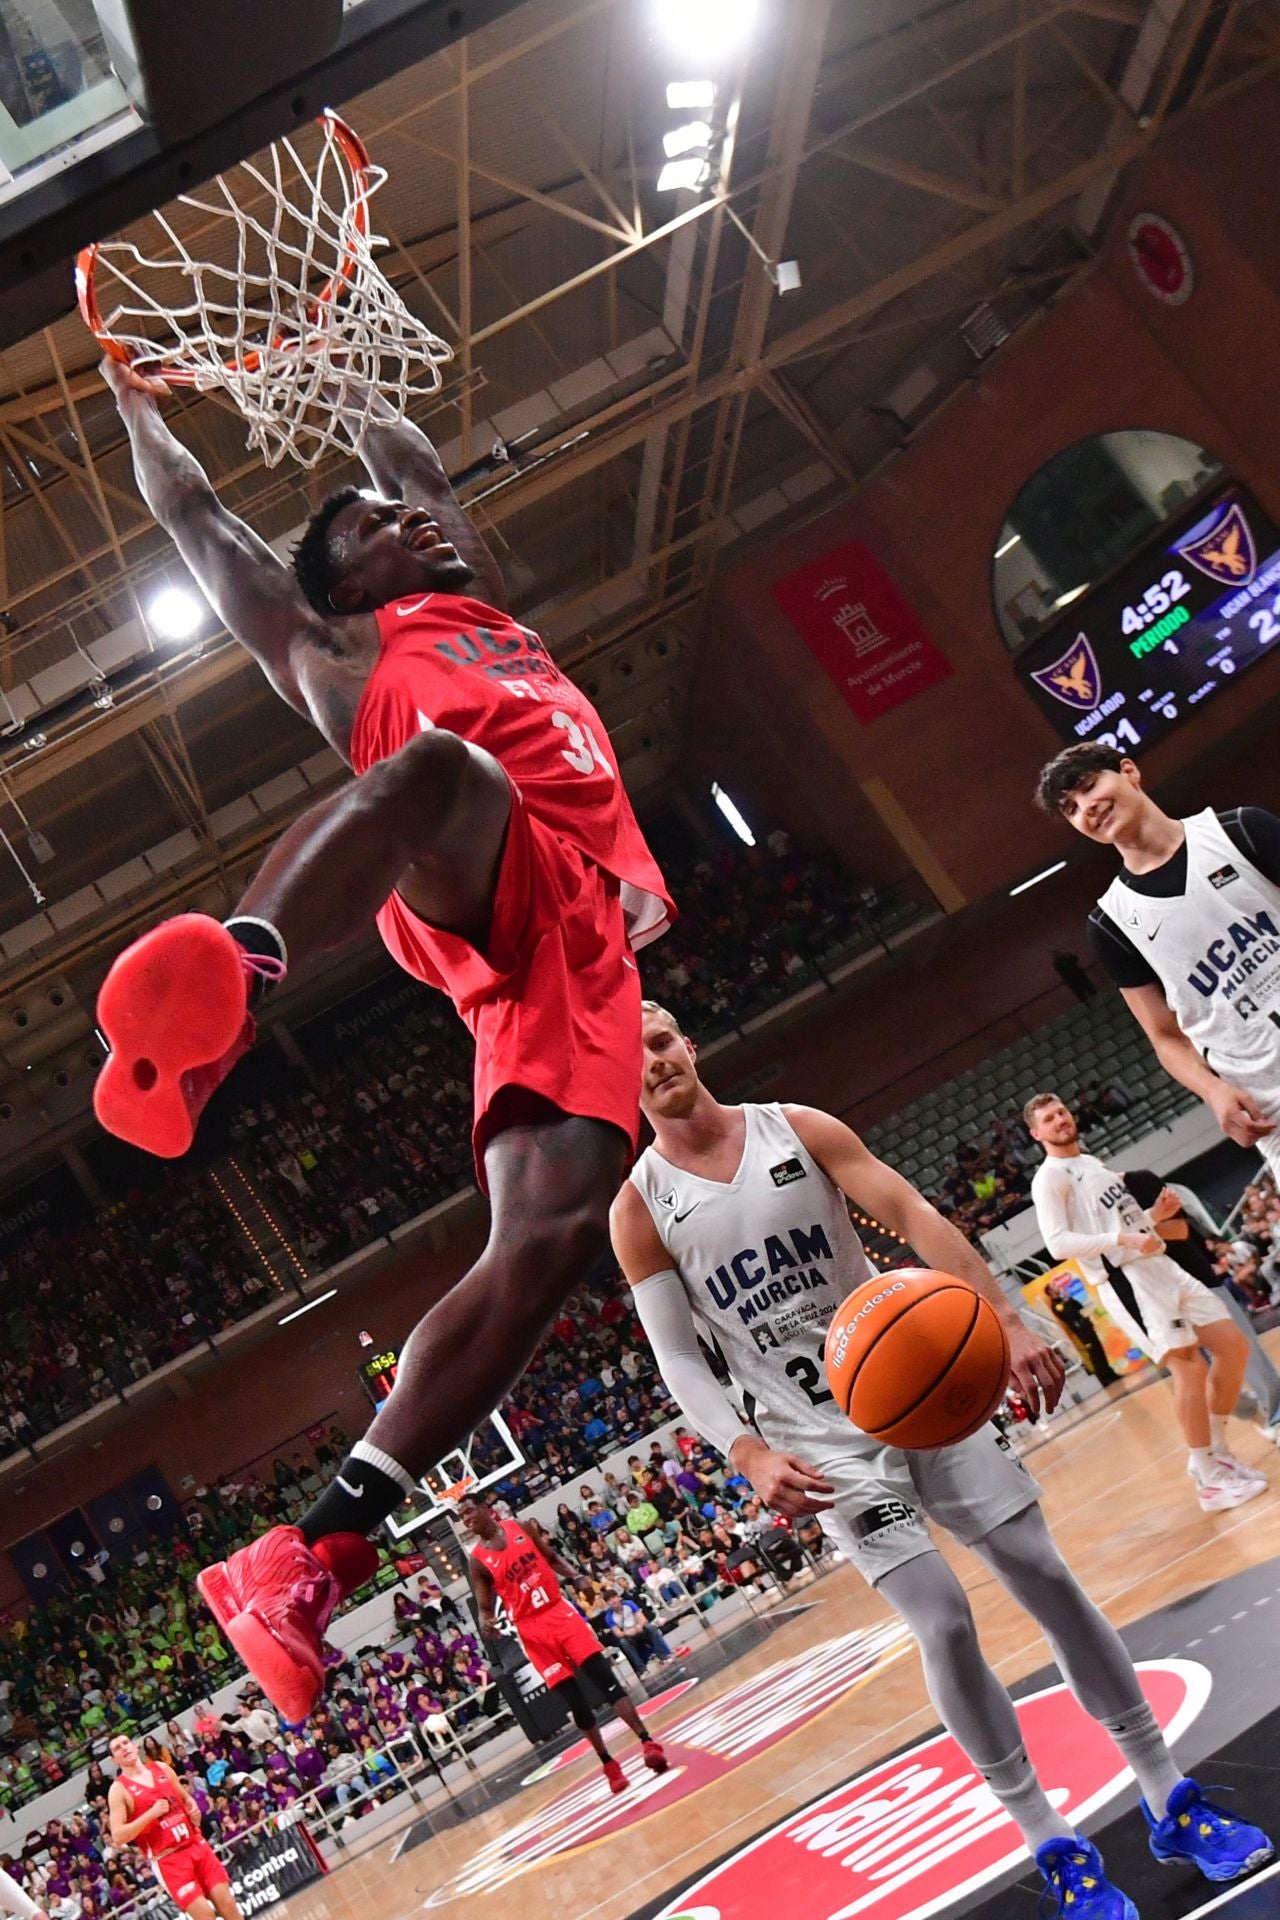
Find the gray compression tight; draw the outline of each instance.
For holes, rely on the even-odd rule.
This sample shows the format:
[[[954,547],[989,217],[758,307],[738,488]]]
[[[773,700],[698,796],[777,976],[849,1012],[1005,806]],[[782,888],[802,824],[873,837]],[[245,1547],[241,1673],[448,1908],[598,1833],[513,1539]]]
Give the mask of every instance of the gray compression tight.
[[[1118,1634],[1081,1588],[1055,1546],[1038,1507],[1032,1507],[998,1527],[973,1549],[1007,1592],[1024,1608],[1043,1632],[1065,1681],[1087,1714],[1104,1722],[1132,1711],[1143,1699],[1132,1661]],[[891,1571],[879,1583],[879,1591],[909,1625],[917,1641],[930,1697],[945,1727],[979,1768],[993,1767],[1021,1746],[1021,1737],[1011,1697],[982,1654],[971,1606],[958,1579],[938,1552],[928,1552]]]

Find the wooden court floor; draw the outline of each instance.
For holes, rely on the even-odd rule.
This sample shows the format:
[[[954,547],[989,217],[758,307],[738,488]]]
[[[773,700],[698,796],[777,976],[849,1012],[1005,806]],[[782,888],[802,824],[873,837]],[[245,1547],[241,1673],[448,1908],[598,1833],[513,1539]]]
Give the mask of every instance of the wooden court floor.
[[[936,1725],[913,1650],[875,1671],[821,1714],[727,1776],[615,1834],[553,1857],[491,1888],[454,1897],[430,1911],[484,1920],[621,1920],[756,1832]],[[1280,1453],[1243,1422],[1238,1427],[1240,1457],[1270,1473],[1273,1485],[1261,1498],[1228,1514],[1204,1516],[1191,1493],[1168,1386],[1157,1382],[1034,1452],[1027,1463],[1044,1488],[1046,1513],[1064,1555],[1113,1622],[1121,1627],[1246,1568],[1280,1557]],[[581,1762],[392,1860],[411,1818],[372,1837],[370,1846],[276,1911],[290,1920],[360,1920],[413,1913],[465,1871],[479,1852],[597,1773],[593,1762]],[[809,1609],[783,1621],[765,1643],[696,1688],[691,1700],[702,1708],[756,1673],[838,1636],[892,1617],[856,1574],[842,1566],[797,1596]],[[1048,1651],[1037,1631],[970,1554],[944,1541],[944,1549],[971,1594],[984,1645],[1001,1678],[1014,1682],[1048,1663]],[[689,1699],[671,1705],[653,1723],[659,1731],[691,1709]],[[609,1742],[624,1760],[634,1743],[615,1722]],[[1266,1342],[1280,1362],[1280,1329]]]

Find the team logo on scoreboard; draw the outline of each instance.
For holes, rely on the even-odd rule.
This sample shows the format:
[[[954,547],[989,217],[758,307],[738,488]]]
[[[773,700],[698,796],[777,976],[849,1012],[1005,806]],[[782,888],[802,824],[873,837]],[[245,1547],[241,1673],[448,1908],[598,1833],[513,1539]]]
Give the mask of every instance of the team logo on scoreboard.
[[[1253,535],[1243,509],[1237,501],[1228,504],[1207,531],[1189,536],[1175,544],[1174,551],[1212,579],[1225,585],[1242,585],[1252,580],[1257,569],[1257,556]]]
[[[1048,667],[1032,671],[1031,676],[1039,686],[1053,697],[1079,712],[1092,712],[1100,703],[1102,696],[1101,678],[1093,648],[1086,634],[1081,632],[1062,655]]]

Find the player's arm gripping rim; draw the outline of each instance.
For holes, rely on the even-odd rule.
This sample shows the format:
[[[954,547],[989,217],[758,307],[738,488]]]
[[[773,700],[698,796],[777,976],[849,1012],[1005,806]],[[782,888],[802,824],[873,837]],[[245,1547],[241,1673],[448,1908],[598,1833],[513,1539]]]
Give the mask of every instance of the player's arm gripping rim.
[[[992,1271],[960,1232],[914,1186],[873,1154],[844,1122],[813,1107],[783,1107],[783,1112],[823,1172],[848,1198],[902,1239],[933,1267],[966,1282],[994,1310],[1008,1338],[1013,1383],[1031,1411],[1032,1420],[1038,1418],[1042,1399],[1046,1412],[1053,1413],[1066,1382],[1066,1369],[1048,1342],[1030,1326],[1003,1293]]]
[[[293,573],[249,527],[222,504],[198,461],[168,429],[156,402],[166,391],[162,382],[143,378],[109,356],[101,364],[102,375],[114,396],[131,444],[136,480],[146,506],[175,543],[196,582],[224,625],[260,664],[281,696],[301,713],[309,715],[292,662],[293,647],[308,640],[323,648],[334,643],[328,627],[299,591]]]
[[[384,398],[376,395],[359,457],[380,493],[391,500],[428,508],[443,535],[475,573],[477,588],[485,603],[504,613],[509,610],[506,589],[498,561],[454,494],[448,475],[429,437],[411,422],[400,416]]]
[[[666,1385],[692,1426],[721,1451],[731,1467],[745,1475],[768,1507],[790,1518],[830,1509],[832,1486],[802,1457],[771,1449],[756,1431],[743,1427],[740,1417],[713,1372],[700,1345],[692,1309],[643,1199],[629,1180],[620,1189],[611,1212],[611,1234],[615,1254],[633,1292],[636,1309]]]
[[[1122,997],[1147,1036],[1163,1070],[1209,1106],[1223,1132],[1237,1144],[1248,1149],[1275,1130],[1274,1123],[1268,1120],[1251,1095],[1217,1075],[1179,1026],[1160,985],[1121,988]]]

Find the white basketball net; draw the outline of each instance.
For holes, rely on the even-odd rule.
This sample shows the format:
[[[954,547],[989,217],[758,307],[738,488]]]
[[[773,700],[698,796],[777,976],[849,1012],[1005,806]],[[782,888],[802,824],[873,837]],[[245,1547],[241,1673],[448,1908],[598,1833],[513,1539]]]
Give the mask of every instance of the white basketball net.
[[[364,163],[360,144],[335,114],[320,119],[320,160],[309,168],[287,137],[269,149],[268,172],[248,161],[176,203],[201,217],[183,239],[165,213],[155,212],[143,237],[106,241],[96,249],[92,277],[100,340],[117,342],[132,361],[199,392],[224,391],[249,421],[248,443],[273,467],[286,452],[310,469],[332,447],[359,448],[380,396],[402,413],[409,394],[437,391],[452,349],[409,311],[372,257],[386,242],[368,229],[367,200],[387,174]]]

